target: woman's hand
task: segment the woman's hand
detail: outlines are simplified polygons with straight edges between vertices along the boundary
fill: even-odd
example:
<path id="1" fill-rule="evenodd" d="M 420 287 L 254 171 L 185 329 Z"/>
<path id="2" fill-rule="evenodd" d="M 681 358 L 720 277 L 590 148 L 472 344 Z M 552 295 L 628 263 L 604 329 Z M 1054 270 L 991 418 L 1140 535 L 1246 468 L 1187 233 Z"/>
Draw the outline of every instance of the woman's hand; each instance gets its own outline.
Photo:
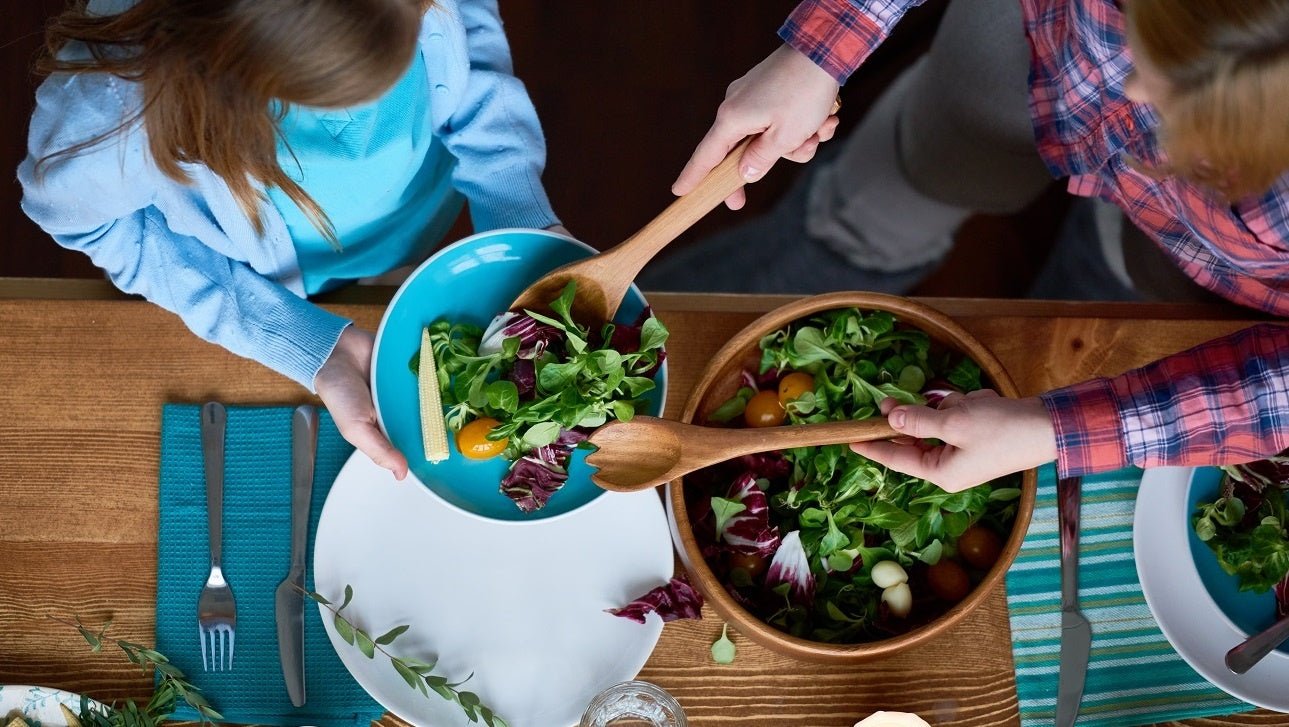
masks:
<path id="1" fill-rule="evenodd" d="M 905 436 L 895 440 L 852 444 L 851 449 L 861 455 L 900 472 L 931 481 L 949 492 L 958 492 L 1004 475 L 1038 466 L 1054 459 L 1057 453 L 1054 429 L 1049 415 L 1039 398 L 1012 399 L 999 397 L 993 390 L 980 390 L 964 395 L 955 393 L 945 398 L 936 409 L 923 406 L 898 405 L 890 397 L 881 402 L 881 408 L 893 428 Z M 925 439 L 940 439 L 944 444 L 930 445 Z"/>
<path id="2" fill-rule="evenodd" d="M 406 458 L 392 445 L 377 425 L 370 384 L 370 370 L 374 341 L 370 332 L 351 325 L 345 328 L 331 355 L 315 376 L 315 389 L 332 416 L 341 435 L 380 466 L 391 471 L 398 480 L 403 480 L 409 470 Z"/>
<path id="3" fill-rule="evenodd" d="M 745 150 L 740 165 L 740 173 L 747 182 L 758 181 L 781 157 L 803 163 L 811 159 L 820 143 L 833 137 L 838 119 L 830 114 L 839 89 L 837 81 L 807 57 L 785 44 L 728 87 L 725 99 L 718 109 L 715 121 L 672 186 L 675 195 L 685 195 L 745 137 L 760 134 Z M 725 200 L 729 209 L 740 209 L 745 201 L 745 192 L 741 189 Z"/>

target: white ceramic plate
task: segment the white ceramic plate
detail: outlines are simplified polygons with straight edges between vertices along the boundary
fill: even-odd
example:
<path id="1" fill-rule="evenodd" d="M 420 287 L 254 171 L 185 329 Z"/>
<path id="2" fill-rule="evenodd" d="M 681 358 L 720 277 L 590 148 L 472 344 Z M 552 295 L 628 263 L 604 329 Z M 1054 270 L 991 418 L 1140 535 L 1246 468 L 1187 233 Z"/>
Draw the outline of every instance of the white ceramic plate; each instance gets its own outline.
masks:
<path id="1" fill-rule="evenodd" d="M 14 716 L 20 716 L 34 727 L 67 727 L 67 721 L 59 707 L 60 704 L 66 705 L 75 715 L 80 713 L 81 695 L 65 691 L 44 687 L 24 685 L 0 685 L 0 725 L 7 724 Z M 93 700 L 89 700 L 89 704 L 92 709 L 104 709 L 103 705 Z"/>
<path id="2" fill-rule="evenodd" d="M 1134 546 L 1137 569 L 1147 603 L 1166 637 L 1187 663 L 1208 680 L 1231 695 L 1255 705 L 1277 711 L 1289 711 L 1289 655 L 1275 650 L 1244 675 L 1236 675 L 1225 668 L 1225 652 L 1250 636 L 1228 618 L 1209 594 L 1197 571 L 1190 552 L 1188 490 L 1193 468 L 1158 468 L 1146 471 L 1142 480 L 1134 516 Z"/>
<path id="3" fill-rule="evenodd" d="M 413 481 L 400 483 L 358 452 L 343 467 L 324 505 L 314 547 L 314 587 L 323 595 L 342 594 L 346 584 L 354 586 L 354 602 L 346 614 L 374 637 L 401 623 L 412 627 L 391 646 L 396 654 L 438 661 L 436 672 L 455 682 L 475 672 L 466 686 L 513 727 L 552 727 L 575 724 L 594 695 L 611 685 L 635 677 L 653 650 L 662 628 L 657 615 L 642 625 L 604 613 L 670 580 L 674 563 L 669 532 L 660 499 L 653 490 L 629 495 L 608 493 L 565 517 L 533 522 L 486 521 L 457 511 Z M 469 725 L 460 708 L 433 695 L 428 699 L 409 687 L 380 653 L 371 661 L 338 637 L 325 611 L 323 619 L 334 647 L 355 679 L 385 708 L 414 725 Z"/>

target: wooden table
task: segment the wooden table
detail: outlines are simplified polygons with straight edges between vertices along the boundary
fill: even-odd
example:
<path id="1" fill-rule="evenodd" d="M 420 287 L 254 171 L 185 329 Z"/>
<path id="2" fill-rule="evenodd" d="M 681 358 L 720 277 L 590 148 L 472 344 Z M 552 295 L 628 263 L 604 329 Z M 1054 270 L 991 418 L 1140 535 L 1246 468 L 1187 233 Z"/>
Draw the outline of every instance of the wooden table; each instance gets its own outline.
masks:
<path id="1" fill-rule="evenodd" d="M 215 399 L 238 404 L 292 404 L 309 400 L 303 389 L 266 369 L 197 339 L 174 317 L 147 303 L 119 299 L 98 283 L 0 281 L 0 622 L 0 683 L 33 683 L 63 688 L 108 700 L 147 696 L 151 681 L 117 655 L 89 655 L 79 636 L 47 617 L 77 614 L 92 622 L 111 617 L 118 636 L 149 645 L 153 640 L 160 410 L 163 402 Z M 878 708 L 918 712 L 936 724 L 1002 725 L 1019 721 L 1006 606 L 1002 590 L 940 640 L 885 661 L 849 668 L 815 666 L 778 657 L 735 634 L 739 657 L 730 667 L 713 665 L 707 650 L 720 631 L 721 620 L 707 608 L 704 620 L 669 624 L 641 676 L 676 695 L 694 725 L 783 726 L 847 726 Z M 1156 305 L 1057 303 L 940 299 L 924 301 L 954 317 L 996 353 L 1026 395 L 1100 374 L 1113 374 L 1250 324 L 1225 309 Z M 671 411 L 678 411 L 703 364 L 726 338 L 786 298 L 654 295 L 649 297 L 670 329 Z M 332 304 L 334 310 L 374 329 L 384 308 L 379 302 Z M 1261 712 L 1192 724 L 1286 724 L 1286 716 Z M 375 302 L 387 298 L 389 290 L 367 290 Z"/>

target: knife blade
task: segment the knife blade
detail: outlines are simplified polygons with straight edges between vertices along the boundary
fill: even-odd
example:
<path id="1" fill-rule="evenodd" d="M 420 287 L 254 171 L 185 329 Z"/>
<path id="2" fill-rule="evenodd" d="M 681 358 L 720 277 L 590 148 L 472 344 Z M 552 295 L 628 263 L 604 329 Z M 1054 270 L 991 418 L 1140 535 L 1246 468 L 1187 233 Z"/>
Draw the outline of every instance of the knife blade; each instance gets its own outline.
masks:
<path id="1" fill-rule="evenodd" d="M 292 418 L 291 556 L 291 565 L 287 576 L 276 589 L 275 610 L 280 661 L 287 690 L 292 703 L 296 707 L 302 706 L 306 699 L 303 650 L 305 598 L 304 594 L 308 528 L 310 513 L 318 428 L 318 416 L 316 408 L 310 405 L 304 405 L 296 408 Z"/>
<path id="2" fill-rule="evenodd" d="M 1081 477 L 1059 479 L 1057 485 L 1058 515 L 1061 558 L 1061 635 L 1059 657 L 1058 688 L 1055 721 L 1056 727 L 1070 727 L 1076 723 L 1089 663 L 1092 633 L 1090 623 L 1079 609 L 1078 592 L 1078 555 Z"/>

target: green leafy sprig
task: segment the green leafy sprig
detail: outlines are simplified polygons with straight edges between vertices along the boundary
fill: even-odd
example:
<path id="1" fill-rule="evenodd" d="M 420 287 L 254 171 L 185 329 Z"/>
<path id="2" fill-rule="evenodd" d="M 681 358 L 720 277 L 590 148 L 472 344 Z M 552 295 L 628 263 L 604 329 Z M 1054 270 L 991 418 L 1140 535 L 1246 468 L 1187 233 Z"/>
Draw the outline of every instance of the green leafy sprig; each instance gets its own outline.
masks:
<path id="1" fill-rule="evenodd" d="M 351 603 L 353 596 L 353 588 L 346 584 L 343 599 L 339 606 L 333 605 L 332 601 L 313 591 L 303 591 L 306 596 L 329 610 L 333 616 L 333 624 L 337 632 L 345 642 L 356 647 L 367 659 L 374 659 L 375 653 L 379 652 L 389 658 L 393 668 L 409 686 L 427 697 L 432 692 L 445 700 L 459 705 L 472 723 L 481 722 L 488 727 L 507 727 L 506 721 L 480 702 L 479 697 L 475 693 L 457 689 L 474 675 L 458 682 L 451 682 L 445 677 L 433 674 L 436 663 L 409 657 L 397 656 L 384 649 L 409 630 L 410 625 L 399 625 L 374 638 L 347 618 L 342 613 Z"/>
<path id="2" fill-rule="evenodd" d="M 159 682 L 147 704 L 142 706 L 129 699 L 122 705 L 111 704 L 106 711 L 91 709 L 87 698 L 82 699 L 79 718 L 85 727 L 158 727 L 171 715 L 178 700 L 182 700 L 197 712 L 203 724 L 222 719 L 222 715 L 214 709 L 202 694 L 200 689 L 187 680 L 185 674 L 158 651 L 120 639 L 108 639 L 106 633 L 111 624 L 110 619 L 96 631 L 83 625 L 79 618 L 73 622 L 50 616 L 52 620 L 77 629 L 94 653 L 100 653 L 105 642 L 114 642 L 130 662 L 139 666 L 145 674 L 151 667 L 159 676 Z"/>

